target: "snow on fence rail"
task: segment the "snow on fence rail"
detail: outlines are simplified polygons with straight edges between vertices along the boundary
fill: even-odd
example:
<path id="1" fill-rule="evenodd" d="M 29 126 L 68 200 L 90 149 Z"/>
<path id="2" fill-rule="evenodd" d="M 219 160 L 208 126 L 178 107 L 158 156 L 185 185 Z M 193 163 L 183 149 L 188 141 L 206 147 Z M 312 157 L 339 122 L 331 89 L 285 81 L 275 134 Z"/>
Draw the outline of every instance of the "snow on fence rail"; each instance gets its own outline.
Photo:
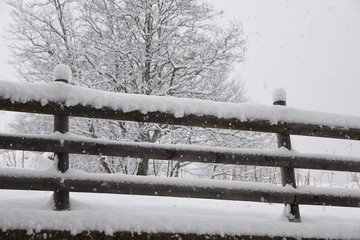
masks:
<path id="1" fill-rule="evenodd" d="M 160 96 L 150 96 L 135 94 L 114 93 L 68 85 L 61 82 L 48 83 L 44 84 L 7 82 L 0 81 L 0 104 L 2 110 L 80 117 L 98 118 L 129 121 L 146 122 L 214 128 L 268 132 L 298 135 L 360 140 L 360 117 L 325 113 L 304 110 L 288 107 L 259 105 L 235 103 L 227 103 L 204 100 L 190 99 Z"/>
<path id="2" fill-rule="evenodd" d="M 54 191 L 55 207 L 60 210 L 69 208 L 69 192 L 87 192 L 133 194 L 222 199 L 282 203 L 290 205 L 289 220 L 300 222 L 300 214 L 298 204 L 327 205 L 355 207 L 360 207 L 360 192 L 351 190 L 342 190 L 335 193 L 328 189 L 295 187 L 294 168 L 300 168 L 360 172 L 360 159 L 341 156 L 302 154 L 291 151 L 289 134 L 360 140 L 360 117 L 331 114 L 302 110 L 281 106 L 268 106 L 244 104 L 224 103 L 200 100 L 113 93 L 67 85 L 68 79 L 58 79 L 55 83 L 39 84 L 0 82 L 0 110 L 47 114 L 54 114 L 54 130 L 60 132 L 47 136 L 12 134 L 0 134 L 0 149 L 8 149 L 38 151 L 54 151 L 58 158 L 58 170 L 50 172 L 12 169 L 0 169 L 0 188 L 7 189 L 42 190 Z M 84 117 L 205 127 L 278 133 L 278 146 L 288 148 L 270 151 L 261 151 L 221 148 L 135 143 L 93 139 L 73 135 L 68 132 L 68 116 Z M 116 174 L 112 175 L 79 173 L 69 168 L 69 153 L 103 155 L 195 162 L 225 164 L 268 166 L 281 167 L 282 181 L 284 187 L 257 183 L 224 182 L 211 180 L 190 180 L 127 176 Z M 274 105 L 286 105 L 284 94 L 275 94 Z"/>
<path id="3" fill-rule="evenodd" d="M 125 157 L 130 156 L 137 158 L 142 158 L 164 160 L 172 160 L 190 162 L 224 164 L 243 165 L 269 166 L 276 167 L 311 169 L 353 172 L 360 172 L 360 159 L 355 157 L 349 157 L 321 154 L 305 154 L 299 153 L 285 149 L 265 150 L 243 149 L 181 145 L 167 144 L 145 143 L 108 140 L 83 137 L 68 133 L 64 134 L 55 133 L 47 136 L 43 136 L 26 134 L 8 134 L 0 133 L 0 148 L 5 149 L 32 151 L 44 151 L 45 148 L 48 152 L 64 152 L 76 154 L 97 155 Z"/>

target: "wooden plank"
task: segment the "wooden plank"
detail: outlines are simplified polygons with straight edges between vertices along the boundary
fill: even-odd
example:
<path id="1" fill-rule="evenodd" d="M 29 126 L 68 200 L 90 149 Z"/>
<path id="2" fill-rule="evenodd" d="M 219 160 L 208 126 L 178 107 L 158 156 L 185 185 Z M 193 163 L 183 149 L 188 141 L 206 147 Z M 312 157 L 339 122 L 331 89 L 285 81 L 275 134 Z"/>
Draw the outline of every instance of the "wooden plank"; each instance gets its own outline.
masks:
<path id="1" fill-rule="evenodd" d="M 54 192 L 54 201 L 56 210 L 63 210 L 70 209 L 69 191 L 61 191 L 57 188 Z M 64 134 L 65 133 L 69 131 L 69 118 L 68 116 L 60 115 L 54 115 L 54 132 L 59 132 Z M 57 152 L 55 152 L 58 162 L 57 160 L 57 167 L 59 171 L 63 173 L 67 171 L 69 168 L 69 153 L 65 153 L 61 151 Z M 65 79 L 56 79 L 53 81 L 58 82 L 63 82 L 69 85 L 69 81 Z M 60 69 L 55 68 L 54 72 L 58 71 Z M 71 72 L 70 68 L 68 70 Z"/>
<path id="2" fill-rule="evenodd" d="M 297 155 L 288 156 L 264 151 L 260 152 L 234 149 L 198 148 L 190 146 L 166 145 L 119 142 L 93 139 L 91 138 L 83 138 L 76 140 L 65 136 L 61 137 L 48 136 L 22 135 L 11 135 L 0 133 L 0 148 L 5 149 L 35 151 L 39 151 L 58 152 L 83 154 L 113 156 L 156 159 L 163 160 L 173 160 L 191 162 L 207 163 L 262 166 L 287 167 L 291 166 L 295 168 L 316 169 L 355 172 L 360 172 L 360 159 L 350 158 L 333 159 L 335 156 L 329 156 L 333 160 L 329 160 L 326 156 L 318 156 L 309 154 L 305 156 Z"/>
<path id="3" fill-rule="evenodd" d="M 69 192 L 67 191 L 61 191 L 57 189 L 55 190 L 54 191 L 54 198 L 55 208 L 58 210 L 65 210 L 70 208 Z M 54 132 L 57 131 L 61 133 L 65 133 L 68 132 L 69 128 L 69 117 L 67 116 L 62 116 L 54 115 Z M 55 153 L 58 160 L 57 165 L 58 170 L 62 172 L 62 173 L 66 172 L 69 168 L 69 153 L 65 153 L 61 151 L 56 151 Z"/>
<path id="4" fill-rule="evenodd" d="M 310 205 L 316 205 L 333 206 L 354 207 L 360 207 L 360 197 L 352 197 L 335 195 L 323 194 L 318 194 L 302 193 L 298 193 L 295 198 L 297 203 L 299 204 Z"/>
<path id="5" fill-rule="evenodd" d="M 289 185 L 296 189 L 295 172 L 294 168 L 292 164 L 291 163 L 288 167 L 280 167 L 281 173 L 282 186 L 283 186 Z M 299 205 L 296 200 L 296 197 L 294 203 L 289 204 L 290 206 L 289 212 L 286 213 L 287 217 L 290 222 L 301 222 L 300 212 Z M 277 142 L 278 148 L 282 148 L 283 147 L 289 150 L 291 150 L 291 144 L 290 135 L 286 134 L 279 134 L 278 132 L 277 137 Z M 286 101 L 279 100 L 281 101 L 276 101 L 272 104 L 277 105 L 286 106 Z"/>
<path id="6" fill-rule="evenodd" d="M 247 201 L 281 203 L 292 202 L 294 197 L 291 193 L 285 192 L 276 192 L 262 188 L 244 189 L 239 188 L 233 189 L 225 188 L 197 186 L 189 186 L 172 184 L 152 183 L 145 183 L 127 180 L 128 181 L 111 181 L 88 179 L 71 179 L 56 177 L 50 177 L 38 178 L 22 176 L 24 177 L 17 177 L 2 175 L 0 175 L 0 189 L 7 189 L 30 190 L 53 191 L 57 189 L 64 191 L 101 193 L 124 194 L 138 195 L 161 196 L 165 196 L 191 198 L 198 198 Z"/>
<path id="7" fill-rule="evenodd" d="M 331 206 L 360 207 L 360 195 L 337 195 L 299 191 L 295 189 L 289 189 L 279 188 L 279 190 L 270 189 L 263 187 L 241 187 L 225 188 L 206 186 L 189 186 L 171 183 L 150 183 L 143 181 L 129 180 L 119 180 L 85 179 L 74 179 L 63 177 L 46 177 L 40 178 L 20 176 L 15 177 L 2 174 L 0 177 L 0 188 L 5 189 L 32 190 L 51 191 L 58 189 L 63 191 L 82 192 L 104 193 L 123 194 L 176 197 L 213 199 L 247 201 L 277 203 L 284 203 L 291 204 L 296 200 L 298 204 L 325 205 Z"/>
<path id="8" fill-rule="evenodd" d="M 39 229 L 33 229 L 33 233 L 29 233 L 29 229 L 8 229 L 4 231 L 0 228 L 0 239 L 17 240 L 19 239 L 24 240 L 32 240 L 36 239 L 40 240 L 44 239 L 49 240 L 67 239 L 68 240 L 140 240 L 170 240 L 168 239 L 177 240 L 285 240 L 299 240 L 299 237 L 279 236 L 264 236 L 224 234 L 208 234 L 186 233 L 172 233 L 160 232 L 154 233 L 138 232 L 130 231 L 132 232 L 125 231 L 115 232 L 108 236 L 103 230 L 102 232 L 96 231 L 84 231 L 77 234 L 73 234 L 69 231 L 65 231 L 48 229 L 42 229 L 40 232 Z M 323 238 L 315 238 L 308 237 L 300 239 L 304 240 L 326 240 Z"/>
<path id="9" fill-rule="evenodd" d="M 249 120 L 243 121 L 240 119 L 232 118 L 228 119 L 224 118 L 219 118 L 212 116 L 207 116 L 187 115 L 183 117 L 176 117 L 171 114 L 160 112 L 150 112 L 145 114 L 138 111 L 126 112 L 118 111 L 108 108 L 97 109 L 90 106 L 84 106 L 78 105 L 69 107 L 65 105 L 52 102 L 42 105 L 41 102 L 31 101 L 26 103 L 12 102 L 8 99 L 0 99 L 0 110 L 47 114 L 66 115 L 76 117 L 84 117 L 117 120 L 141 122 L 146 122 L 166 124 L 192 126 L 201 127 L 240 130 L 279 133 L 291 135 L 298 135 L 345 139 L 360 140 L 360 129 L 348 128 L 333 126 L 307 124 L 288 122 L 287 124 L 281 123 L 274 124 L 270 122 L 261 120 Z"/>

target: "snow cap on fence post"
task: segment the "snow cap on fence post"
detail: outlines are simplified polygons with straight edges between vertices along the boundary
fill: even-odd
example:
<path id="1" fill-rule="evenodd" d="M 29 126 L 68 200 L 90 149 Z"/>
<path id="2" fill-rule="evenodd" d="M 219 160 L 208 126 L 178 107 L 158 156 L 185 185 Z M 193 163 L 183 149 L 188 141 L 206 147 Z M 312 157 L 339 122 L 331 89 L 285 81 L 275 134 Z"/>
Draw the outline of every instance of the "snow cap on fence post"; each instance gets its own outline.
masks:
<path id="1" fill-rule="evenodd" d="M 276 102 L 281 101 L 286 102 L 287 98 L 286 100 L 286 91 L 282 88 L 276 88 L 278 89 L 274 89 L 272 93 L 272 98 L 273 102 Z"/>
<path id="2" fill-rule="evenodd" d="M 69 84 L 72 79 L 72 72 L 69 66 L 62 64 L 58 64 L 60 65 L 56 65 L 53 74 L 53 80 L 56 81 L 61 81 Z"/>

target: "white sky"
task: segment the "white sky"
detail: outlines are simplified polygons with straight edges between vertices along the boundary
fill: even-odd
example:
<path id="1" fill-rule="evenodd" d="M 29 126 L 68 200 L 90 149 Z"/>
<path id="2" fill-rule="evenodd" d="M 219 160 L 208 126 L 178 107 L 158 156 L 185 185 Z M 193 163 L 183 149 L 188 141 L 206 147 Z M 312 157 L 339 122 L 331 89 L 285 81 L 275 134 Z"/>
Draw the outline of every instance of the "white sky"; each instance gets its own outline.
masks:
<path id="1" fill-rule="evenodd" d="M 273 89 L 281 87 L 286 90 L 288 106 L 312 110 L 353 115 L 360 115 L 360 23 L 360 1 L 354 0 L 272 0 L 208 0 L 218 9 L 222 9 L 228 19 L 236 19 L 243 23 L 244 31 L 247 36 L 248 44 L 247 61 L 238 68 L 241 75 L 246 84 L 252 103 L 272 104 L 271 95 Z M 292 137 L 293 147 L 300 151 L 330 153 L 360 156 L 360 142 L 301 137 Z"/>
<path id="2" fill-rule="evenodd" d="M 6 3 L 6 1 L 0 0 L 0 68 L 1 72 L 0 76 L 0 80 L 15 80 L 14 71 L 11 66 L 8 65 L 10 51 L 7 46 L 7 44 L 4 38 L 5 33 L 4 28 L 8 26 L 7 25 L 9 21 L 9 8 Z"/>
<path id="3" fill-rule="evenodd" d="M 350 105 L 360 101 L 360 95 L 356 93 L 360 86 L 360 1 L 334 0 L 278 0 L 274 1 L 264 0 L 209 0 L 219 9 L 223 9 L 229 19 L 237 19 L 243 23 L 245 33 L 248 38 L 248 45 L 247 62 L 240 67 L 240 71 L 249 88 L 249 92 L 254 102 L 271 103 L 271 90 L 281 86 L 288 92 L 288 104 L 292 106 L 329 112 L 343 113 L 356 115 L 360 115 L 360 109 Z"/>
<path id="4" fill-rule="evenodd" d="M 226 19 L 236 19 L 243 23 L 245 33 L 248 40 L 247 61 L 239 66 L 238 70 L 246 84 L 252 103 L 271 104 L 271 94 L 273 89 L 281 87 L 287 91 L 289 106 L 313 110 L 354 115 L 360 116 L 360 80 L 360 1 L 354 0 L 257 0 L 208 0 L 218 9 L 224 9 Z M 294 149 L 309 152 L 322 152 L 360 156 L 360 143 L 353 141 L 325 140 L 313 138 L 292 137 Z M 7 63 L 9 52 L 3 39 L 0 39 L 0 80 L 15 80 L 14 73 Z M 8 9 L 4 1 L 0 0 L 0 28 L 9 22 Z M 4 123 L 7 121 L 0 112 L 0 131 L 4 129 Z M 0 33 L 4 33 L 2 28 Z"/>
<path id="5" fill-rule="evenodd" d="M 0 80 L 16 80 L 14 76 L 14 71 L 11 66 L 8 65 L 10 51 L 7 47 L 7 44 L 3 37 L 5 33 L 4 32 L 4 27 L 6 27 L 9 21 L 9 12 L 8 14 L 9 9 L 7 6 L 6 1 L 0 0 L 0 74 Z M 10 115 L 4 112 L 5 111 L 0 111 L 0 131 L 4 131 L 6 128 L 6 124 L 10 121 L 11 121 Z"/>

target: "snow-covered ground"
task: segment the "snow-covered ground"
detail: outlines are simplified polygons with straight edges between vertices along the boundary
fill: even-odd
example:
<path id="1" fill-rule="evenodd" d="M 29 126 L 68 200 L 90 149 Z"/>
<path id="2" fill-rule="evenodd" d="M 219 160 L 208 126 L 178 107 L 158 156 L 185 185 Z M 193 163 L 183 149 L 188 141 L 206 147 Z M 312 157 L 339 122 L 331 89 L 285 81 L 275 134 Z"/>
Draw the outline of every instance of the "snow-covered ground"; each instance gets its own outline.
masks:
<path id="1" fill-rule="evenodd" d="M 315 206 L 299 206 L 303 223 L 290 223 L 284 215 L 284 206 L 280 204 L 273 204 L 235 201 L 138 196 L 82 193 L 71 193 L 71 211 L 53 211 L 52 192 L 0 190 L 0 228 L 4 231 L 8 229 L 25 229 L 29 232 L 52 229 L 57 230 L 67 230 L 74 234 L 84 231 L 93 230 L 102 231 L 110 235 L 117 231 L 184 233 L 271 236 L 356 239 L 360 239 L 360 208 L 350 208 Z M 8 83 L 0 82 L 0 98 L 9 99 L 15 102 L 40 101 L 44 106 L 49 102 L 64 102 L 67 106 L 82 105 L 90 105 L 96 108 L 106 107 L 126 112 L 138 110 L 143 113 L 160 111 L 170 113 L 176 117 L 180 117 L 191 114 L 200 115 L 207 115 L 226 118 L 237 118 L 243 121 L 250 119 L 260 119 L 276 123 L 280 121 L 319 124 L 348 128 L 360 128 L 360 117 L 315 112 L 286 107 L 245 104 L 219 103 L 190 99 L 184 99 L 168 97 L 160 97 L 110 93 L 57 83 L 46 84 Z M 37 164 L 26 166 L 30 168 L 37 168 L 45 163 L 39 158 L 30 161 Z M 279 99 L 285 100 L 283 91 L 274 95 Z M 72 171 L 75 177 L 82 178 L 81 173 Z M 220 183 L 231 187 L 235 183 L 227 182 Z M 14 174 L 18 172 L 10 170 L 2 172 Z M 197 180 L 192 183 L 201 185 L 202 181 Z M 189 183 L 181 179 L 183 185 Z M 154 178 L 146 178 L 155 181 L 159 180 Z M 169 181 L 181 181 L 170 179 Z M 343 192 L 339 190 L 335 193 Z"/>
<path id="2" fill-rule="evenodd" d="M 73 234 L 86 230 L 98 230 L 110 235 L 117 231 L 147 232 L 154 233 L 158 232 L 181 233 L 256 235 L 335 238 L 352 239 L 360 239 L 360 208 L 350 208 L 314 206 L 300 206 L 302 218 L 302 223 L 290 223 L 283 214 L 284 206 L 280 204 L 257 203 L 249 202 L 214 200 L 159 197 L 83 193 L 71 193 L 71 211 L 53 211 L 52 192 L 0 190 L 0 229 L 4 230 L 17 228 L 26 229 L 29 233 L 46 229 L 69 230 Z"/>

